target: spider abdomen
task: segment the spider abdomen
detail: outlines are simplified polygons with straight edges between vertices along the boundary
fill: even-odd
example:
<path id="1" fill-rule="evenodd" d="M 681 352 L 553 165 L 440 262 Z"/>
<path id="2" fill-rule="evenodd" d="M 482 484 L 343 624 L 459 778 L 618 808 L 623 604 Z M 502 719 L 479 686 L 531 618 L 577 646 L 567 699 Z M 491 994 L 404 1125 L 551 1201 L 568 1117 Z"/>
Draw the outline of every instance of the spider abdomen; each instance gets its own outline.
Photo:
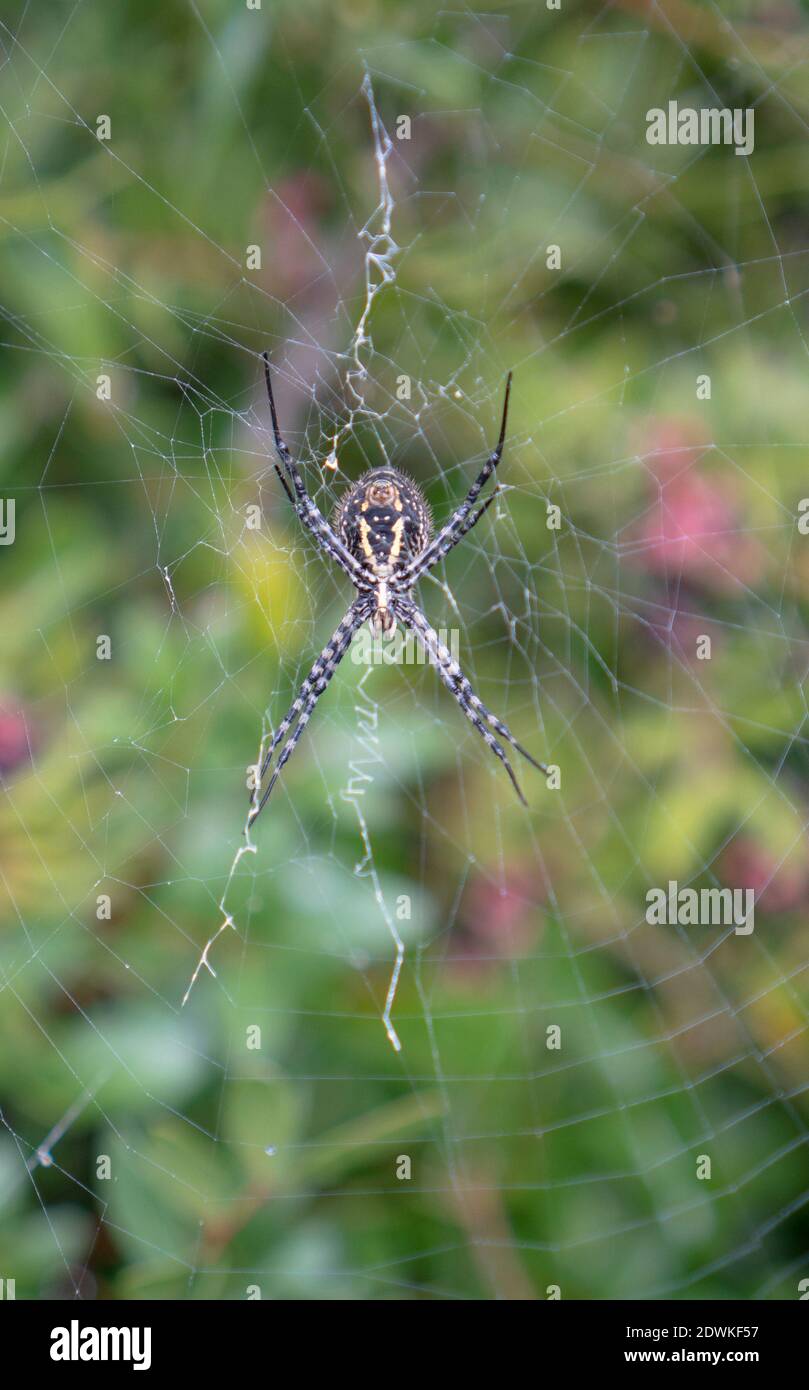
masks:
<path id="1" fill-rule="evenodd" d="M 346 547 L 364 568 L 369 578 L 376 580 L 388 579 L 424 549 L 432 533 L 432 521 L 428 506 L 417 484 L 398 470 L 382 467 L 367 473 L 352 486 L 338 505 L 335 515 L 335 526 Z"/>

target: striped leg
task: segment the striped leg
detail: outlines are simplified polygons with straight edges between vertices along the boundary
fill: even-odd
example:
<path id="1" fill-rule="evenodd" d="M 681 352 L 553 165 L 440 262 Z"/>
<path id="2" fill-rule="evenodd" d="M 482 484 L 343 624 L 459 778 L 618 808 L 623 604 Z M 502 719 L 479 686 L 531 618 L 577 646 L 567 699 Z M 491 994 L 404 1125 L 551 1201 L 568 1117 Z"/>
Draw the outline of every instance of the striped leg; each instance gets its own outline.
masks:
<path id="1" fill-rule="evenodd" d="M 268 354 L 262 353 L 276 450 L 291 483 L 292 489 L 276 463 L 275 469 L 302 525 L 312 534 L 320 548 L 339 564 L 359 590 L 368 590 L 371 586 L 365 577 L 362 568 L 337 535 L 314 501 L 309 495 L 299 469 L 280 433 L 273 393 Z"/>
<path id="2" fill-rule="evenodd" d="M 470 488 L 464 501 L 459 505 L 446 525 L 438 531 L 429 544 L 409 563 L 401 577 L 410 586 L 435 565 L 479 519 L 485 509 L 484 505 L 476 512 L 472 521 L 467 524 L 467 519 L 482 489 L 499 464 L 504 447 L 512 376 L 510 371 L 507 377 L 501 425 L 498 443 Z"/>
<path id="3" fill-rule="evenodd" d="M 355 632 L 370 615 L 372 604 L 363 597 L 353 603 L 303 682 L 295 699 L 274 734 L 263 761 L 257 786 L 251 794 L 252 808 L 248 817 L 251 825 L 266 804 L 281 769 L 288 760 L 307 723 L 320 696 L 326 688 L 348 648 Z M 297 726 L 284 745 L 269 783 L 259 803 L 256 806 L 256 796 L 276 750 L 297 720 Z"/>
<path id="4" fill-rule="evenodd" d="M 503 491 L 502 487 L 498 484 L 494 490 L 487 498 L 463 524 L 459 532 L 452 538 L 444 542 L 439 552 L 430 568 L 442 558 L 475 526 L 491 505 Z"/>
<path id="5" fill-rule="evenodd" d="M 522 803 L 527 804 L 510 763 L 502 746 L 492 733 L 492 728 L 535 767 L 547 775 L 547 767 L 533 758 L 515 739 L 506 725 L 483 704 L 446 646 L 441 642 L 425 616 L 411 599 L 398 598 L 395 605 L 397 615 L 417 635 L 432 658 L 441 679 L 454 696 L 464 713 L 483 738 L 487 745 L 503 764 Z"/>
<path id="6" fill-rule="evenodd" d="M 442 543 L 437 552 L 426 566 L 428 572 L 471 531 L 491 505 L 504 490 L 498 485 L 486 499 L 463 523 L 458 531 Z M 408 580 L 408 588 L 412 581 Z"/>

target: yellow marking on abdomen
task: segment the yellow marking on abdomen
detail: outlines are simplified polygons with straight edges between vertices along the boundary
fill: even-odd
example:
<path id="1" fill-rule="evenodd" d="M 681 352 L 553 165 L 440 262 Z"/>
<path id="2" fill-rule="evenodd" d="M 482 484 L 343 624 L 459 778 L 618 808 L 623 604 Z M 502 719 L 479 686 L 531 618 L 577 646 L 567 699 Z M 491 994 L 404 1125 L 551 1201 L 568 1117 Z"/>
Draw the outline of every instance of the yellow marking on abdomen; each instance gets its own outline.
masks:
<path id="1" fill-rule="evenodd" d="M 371 527 L 365 519 L 361 517 L 359 521 L 361 547 L 366 557 L 373 562 L 375 559 L 375 555 L 369 539 L 371 531 Z"/>
<path id="2" fill-rule="evenodd" d="M 400 516 L 394 523 L 392 528 L 393 540 L 390 552 L 390 557 L 392 561 L 398 559 L 400 553 L 405 522 L 404 516 Z"/>

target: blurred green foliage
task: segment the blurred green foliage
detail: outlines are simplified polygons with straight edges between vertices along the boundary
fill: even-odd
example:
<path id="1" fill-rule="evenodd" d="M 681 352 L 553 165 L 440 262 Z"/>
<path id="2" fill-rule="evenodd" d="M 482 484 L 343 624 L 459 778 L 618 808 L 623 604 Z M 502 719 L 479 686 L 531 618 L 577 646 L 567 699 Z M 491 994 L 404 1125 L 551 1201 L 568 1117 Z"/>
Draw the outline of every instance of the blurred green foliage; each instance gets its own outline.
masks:
<path id="1" fill-rule="evenodd" d="M 103 6 L 23 5 L 4 35 L 2 495 L 16 499 L 16 543 L 2 549 L 0 724 L 0 1276 L 16 1278 L 18 1297 L 246 1297 L 346 1298 L 563 1297 L 794 1297 L 805 1266 L 807 857 L 806 544 L 795 524 L 806 485 L 807 29 L 792 4 L 510 5 L 496 15 L 379 0 Z M 348 602 L 345 587 L 299 535 L 270 469 L 258 353 L 271 347 L 285 431 L 324 509 L 360 469 L 389 458 L 416 474 L 443 518 L 492 442 L 506 368 L 516 370 L 503 499 L 422 595 L 436 626 L 457 626 L 475 687 L 535 753 L 564 769 L 558 794 L 531 773 L 528 814 L 428 668 L 341 669 L 232 877 L 262 720 L 276 721 Z M 347 353 L 366 298 L 363 229 L 380 199 L 363 74 L 388 132 L 405 113 L 413 132 L 390 153 L 396 281 L 377 295 L 362 350 L 364 407 L 348 415 Z M 755 935 L 646 925 L 645 892 L 670 880 L 757 888 Z M 670 101 L 756 108 L 756 153 L 647 146 L 645 112 Z M 405 896 L 407 956 L 393 1015 L 404 1049 L 395 1055 L 380 1023 L 393 952 L 384 916 Z M 231 917 L 183 1010 L 179 1005 L 201 950 L 222 921 L 222 898 Z M 345 420 L 336 477 L 320 468 Z M 697 1155 L 711 1155 L 711 1182 L 695 1179 Z M 354 763 L 371 779 L 346 800 Z M 246 270 L 247 246 L 262 247 L 262 269 Z M 412 400 L 396 398 L 400 375 L 414 377 Z M 96 659 L 98 635 L 111 637 L 112 660 Z"/>

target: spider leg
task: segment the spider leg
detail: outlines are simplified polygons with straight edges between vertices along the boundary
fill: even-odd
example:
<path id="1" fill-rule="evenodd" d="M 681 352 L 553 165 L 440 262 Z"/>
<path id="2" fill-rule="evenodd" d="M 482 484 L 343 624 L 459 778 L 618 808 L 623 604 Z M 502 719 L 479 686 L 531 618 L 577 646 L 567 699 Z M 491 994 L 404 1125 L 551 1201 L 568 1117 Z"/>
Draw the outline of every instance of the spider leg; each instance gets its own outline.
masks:
<path id="1" fill-rule="evenodd" d="M 296 697 L 275 732 L 262 764 L 257 786 L 251 794 L 252 808 L 249 815 L 249 825 L 253 824 L 268 800 L 279 774 L 291 755 L 321 695 L 326 688 L 348 648 L 354 634 L 370 614 L 371 606 L 364 598 L 353 603 L 305 678 Z M 276 750 L 297 720 L 297 725 L 283 747 L 272 775 L 259 804 L 255 805 L 255 798 Z"/>
<path id="2" fill-rule="evenodd" d="M 442 558 L 474 527 L 497 497 L 501 495 L 504 490 L 499 484 L 489 496 L 463 524 L 459 532 L 452 538 L 443 543 L 438 553 L 426 568 L 428 572 Z"/>
<path id="3" fill-rule="evenodd" d="M 505 767 L 522 803 L 527 804 L 505 751 L 492 733 L 492 728 L 531 764 L 547 776 L 548 768 L 536 759 L 517 742 L 505 723 L 489 710 L 475 693 L 470 683 L 446 646 L 440 640 L 425 616 L 411 599 L 398 598 L 395 604 L 397 615 L 420 639 L 433 660 L 440 678 L 454 696 L 464 713 Z"/>
<path id="4" fill-rule="evenodd" d="M 302 683 L 298 692 L 289 709 L 273 735 L 261 766 L 258 781 L 259 785 L 263 780 L 271 761 L 275 750 L 297 718 L 306 703 L 311 692 L 335 652 L 340 652 L 337 661 L 341 658 L 344 639 L 350 640 L 357 628 L 369 613 L 363 611 L 363 616 L 357 623 L 357 610 L 360 605 L 356 601 L 349 609 L 327 645 L 315 661 L 309 673 Z"/>
<path id="5" fill-rule="evenodd" d="M 341 566 L 358 588 L 366 589 L 370 587 L 357 560 L 347 549 L 308 493 L 304 480 L 280 432 L 273 393 L 268 352 L 262 352 L 275 446 L 284 469 L 292 484 L 292 491 L 278 465 L 274 466 L 301 523 L 313 536 L 320 547 Z"/>
<path id="6" fill-rule="evenodd" d="M 510 371 L 507 376 L 500 431 L 497 445 L 487 460 L 463 501 L 457 508 L 447 523 L 440 529 L 429 543 L 403 572 L 402 578 L 412 584 L 441 559 L 480 518 L 485 508 L 479 509 L 470 523 L 465 526 L 468 517 L 483 487 L 498 466 L 504 449 L 512 375 Z"/>
<path id="7" fill-rule="evenodd" d="M 295 500 L 287 482 L 277 462 L 274 462 L 273 466 L 285 492 L 289 501 L 295 510 Z"/>
<path id="8" fill-rule="evenodd" d="M 442 544 L 438 553 L 426 567 L 428 571 L 444 556 L 474 527 L 495 500 L 504 491 L 499 484 L 484 502 L 465 521 L 456 535 Z"/>
<path id="9" fill-rule="evenodd" d="M 436 561 L 441 558 L 473 528 L 504 489 L 498 484 L 490 495 L 464 523 L 456 537 L 444 544 Z"/>

